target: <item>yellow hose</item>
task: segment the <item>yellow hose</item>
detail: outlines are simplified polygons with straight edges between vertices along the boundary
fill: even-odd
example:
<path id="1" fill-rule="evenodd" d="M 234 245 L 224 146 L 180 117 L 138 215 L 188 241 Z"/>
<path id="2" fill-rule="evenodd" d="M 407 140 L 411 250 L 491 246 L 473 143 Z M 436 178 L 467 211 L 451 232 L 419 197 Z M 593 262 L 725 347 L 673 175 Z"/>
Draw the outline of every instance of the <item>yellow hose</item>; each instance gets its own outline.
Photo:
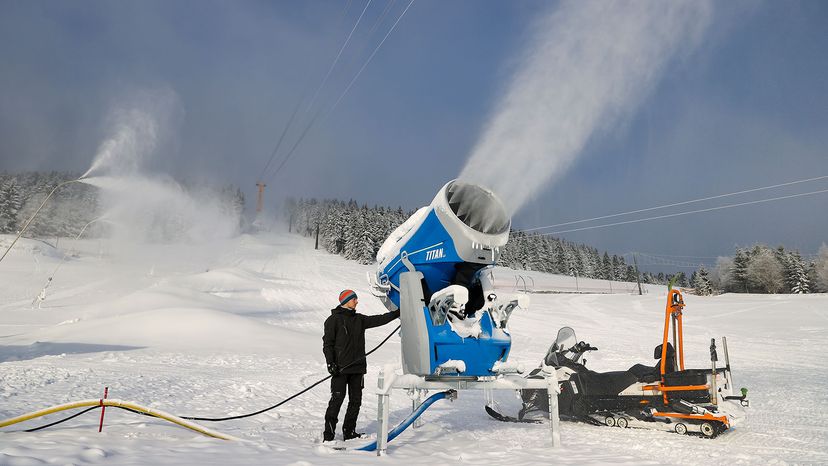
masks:
<path id="1" fill-rule="evenodd" d="M 73 402 L 59 405 L 0 421 L 0 428 L 15 424 L 61 411 L 83 407 L 100 406 L 110 406 L 127 408 L 154 416 L 211 437 L 226 440 L 241 440 L 237 438 L 211 430 L 171 414 L 138 405 L 134 403 L 115 399 L 93 399 Z"/>

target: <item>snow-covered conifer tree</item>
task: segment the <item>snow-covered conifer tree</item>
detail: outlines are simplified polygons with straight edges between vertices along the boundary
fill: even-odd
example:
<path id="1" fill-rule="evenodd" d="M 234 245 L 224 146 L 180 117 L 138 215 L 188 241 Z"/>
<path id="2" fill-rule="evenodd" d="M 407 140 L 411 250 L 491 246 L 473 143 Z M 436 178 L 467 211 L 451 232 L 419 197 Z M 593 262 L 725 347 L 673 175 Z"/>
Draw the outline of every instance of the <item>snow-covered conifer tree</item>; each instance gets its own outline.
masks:
<path id="1" fill-rule="evenodd" d="M 788 263 L 786 280 L 790 288 L 790 292 L 796 294 L 805 294 L 810 292 L 811 287 L 805 263 L 797 250 L 788 254 L 787 263 Z"/>
<path id="2" fill-rule="evenodd" d="M 712 294 L 713 290 L 710 281 L 708 272 L 702 264 L 695 273 L 695 278 L 692 285 L 695 288 L 696 294 L 700 295 L 705 296 Z"/>

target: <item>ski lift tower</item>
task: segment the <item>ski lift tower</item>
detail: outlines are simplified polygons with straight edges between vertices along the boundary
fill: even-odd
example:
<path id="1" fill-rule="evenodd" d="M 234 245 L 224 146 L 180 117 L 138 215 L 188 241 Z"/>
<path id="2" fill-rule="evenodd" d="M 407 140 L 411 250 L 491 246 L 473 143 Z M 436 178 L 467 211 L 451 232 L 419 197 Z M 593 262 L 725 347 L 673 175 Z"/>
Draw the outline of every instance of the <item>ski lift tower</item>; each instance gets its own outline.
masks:
<path id="1" fill-rule="evenodd" d="M 257 182 L 256 185 L 258 189 L 257 194 L 257 203 L 256 212 L 259 213 L 263 210 L 263 195 L 264 189 L 266 186 L 265 184 L 261 182 Z"/>

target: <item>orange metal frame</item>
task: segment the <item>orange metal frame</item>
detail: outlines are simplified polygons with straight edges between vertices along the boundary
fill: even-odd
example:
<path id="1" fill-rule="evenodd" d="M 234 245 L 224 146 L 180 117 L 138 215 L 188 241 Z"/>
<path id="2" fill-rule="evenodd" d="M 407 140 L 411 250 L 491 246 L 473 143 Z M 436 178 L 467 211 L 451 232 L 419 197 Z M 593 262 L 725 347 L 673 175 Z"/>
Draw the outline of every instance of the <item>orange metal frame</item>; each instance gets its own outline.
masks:
<path id="1" fill-rule="evenodd" d="M 673 288 L 668 291 L 665 313 L 660 370 L 661 376 L 661 382 L 656 388 L 663 392 L 664 402 L 668 403 L 667 392 L 680 391 L 709 390 L 709 385 L 669 386 L 665 386 L 665 379 L 668 341 L 672 320 L 673 336 L 673 345 L 676 351 L 679 370 L 685 370 L 683 340 L 683 313 L 682 311 L 685 305 L 681 291 Z"/>
<path id="2" fill-rule="evenodd" d="M 729 428 L 730 424 L 728 418 L 725 416 L 715 416 L 709 413 L 701 414 L 688 414 L 669 412 L 670 413 L 654 411 L 652 416 L 663 417 L 676 418 L 687 419 L 706 420 L 722 422 L 724 424 Z"/>

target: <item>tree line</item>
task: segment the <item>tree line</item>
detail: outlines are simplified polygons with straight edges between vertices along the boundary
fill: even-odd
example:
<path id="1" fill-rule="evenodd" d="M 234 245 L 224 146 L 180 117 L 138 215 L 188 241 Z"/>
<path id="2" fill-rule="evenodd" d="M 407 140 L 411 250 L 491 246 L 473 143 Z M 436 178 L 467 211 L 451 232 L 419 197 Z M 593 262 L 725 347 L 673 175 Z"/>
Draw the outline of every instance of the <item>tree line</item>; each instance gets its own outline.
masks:
<path id="1" fill-rule="evenodd" d="M 387 237 L 414 212 L 380 206 L 361 205 L 353 200 L 346 202 L 334 199 L 326 200 L 289 198 L 285 205 L 285 212 L 292 230 L 308 236 L 315 235 L 318 224 L 320 245 L 328 251 L 365 264 L 373 263 L 380 247 Z M 601 252 L 596 248 L 540 234 L 531 234 L 512 229 L 509 241 L 501 250 L 500 265 L 519 270 L 535 271 L 598 279 L 636 282 L 636 271 L 634 266 L 627 263 L 623 256 Z M 684 273 L 671 274 L 643 272 L 642 279 L 643 283 L 667 284 L 675 275 L 680 286 L 688 286 L 688 280 Z"/>
<path id="2" fill-rule="evenodd" d="M 738 247 L 732 257 L 719 257 L 710 277 L 710 283 L 713 291 L 744 293 L 793 293 L 800 294 L 818 292 L 828 292 L 828 246 L 823 244 L 815 258 L 807 260 L 796 250 L 789 250 L 782 246 L 772 248 L 762 244 L 757 244 L 750 247 Z"/>
<path id="3" fill-rule="evenodd" d="M 639 275 L 642 283 L 663 285 L 672 282 L 681 287 L 692 287 L 696 293 L 705 295 L 723 292 L 780 293 L 804 293 L 828 290 L 828 247 L 822 246 L 818 260 L 806 262 L 797 251 L 789 251 L 781 246 L 774 250 L 761 245 L 737 250 L 734 258 L 721 258 L 712 272 L 702 266 L 689 277 L 683 272 L 671 273 L 642 271 Z M 293 230 L 307 236 L 314 236 L 318 225 L 320 246 L 329 252 L 365 264 L 373 263 L 381 245 L 394 229 L 405 221 L 414 211 L 405 211 L 401 208 L 361 205 L 355 201 L 300 199 L 289 198 L 284 209 Z M 509 241 L 501 250 L 500 265 L 515 269 L 607 280 L 635 282 L 639 271 L 621 255 L 600 252 L 597 248 L 541 234 L 511 230 Z"/>
<path id="4" fill-rule="evenodd" d="M 70 183 L 57 190 L 29 226 L 25 234 L 31 237 L 76 237 L 87 224 L 101 215 L 100 190 L 93 186 L 82 183 Z M 0 173 L 0 234 L 16 234 L 39 207 L 54 188 L 61 183 L 78 179 L 80 173 L 52 171 L 46 172 Z M 209 187 L 209 189 L 219 200 L 224 209 L 229 213 L 240 215 L 244 208 L 244 195 L 239 189 L 231 185 Z M 185 183 L 180 184 L 185 191 L 192 191 L 196 186 Z M 94 231 L 84 231 L 84 236 L 94 236 Z"/>

